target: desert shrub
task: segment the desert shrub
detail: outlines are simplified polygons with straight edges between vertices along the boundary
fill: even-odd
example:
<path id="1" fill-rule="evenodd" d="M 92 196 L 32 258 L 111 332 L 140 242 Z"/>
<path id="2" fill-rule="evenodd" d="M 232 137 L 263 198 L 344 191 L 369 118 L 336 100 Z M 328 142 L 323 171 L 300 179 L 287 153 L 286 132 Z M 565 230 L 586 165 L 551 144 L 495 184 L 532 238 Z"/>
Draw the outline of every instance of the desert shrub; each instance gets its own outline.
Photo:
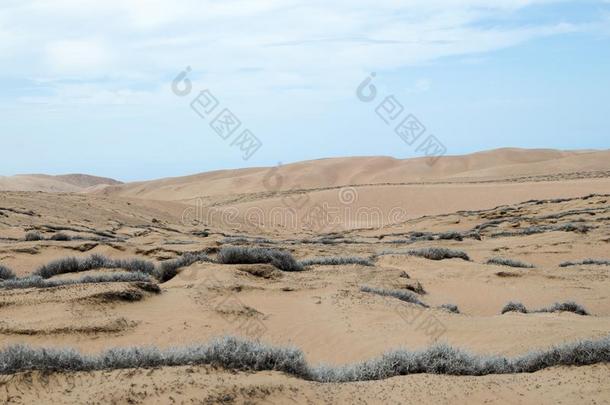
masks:
<path id="1" fill-rule="evenodd" d="M 197 262 L 203 261 L 208 263 L 213 260 L 203 253 L 186 253 L 175 259 L 162 262 L 155 273 L 156 278 L 161 282 L 169 281 L 177 275 L 180 268 L 187 267 Z"/>
<path id="2" fill-rule="evenodd" d="M 330 257 L 322 257 L 306 259 L 299 262 L 302 266 L 320 265 L 339 265 L 356 264 L 364 266 L 373 266 L 374 264 L 369 259 L 360 257 L 352 256 L 334 256 Z"/>
<path id="3" fill-rule="evenodd" d="M 114 260 L 98 254 L 94 254 L 88 257 L 82 258 L 69 257 L 56 260 L 42 266 L 37 269 L 33 274 L 40 276 L 46 279 L 57 275 L 70 273 L 81 272 L 103 268 L 113 269 L 118 268 L 134 272 L 138 272 L 153 275 L 155 271 L 155 267 L 153 263 L 139 259 L 122 259 Z"/>
<path id="4" fill-rule="evenodd" d="M 460 312 L 458 306 L 453 304 L 442 304 L 440 307 L 440 308 L 449 312 L 459 314 Z"/>
<path id="5" fill-rule="evenodd" d="M 527 309 L 523 304 L 519 302 L 515 302 L 511 301 L 504 306 L 501 312 L 503 314 L 509 312 L 513 312 L 528 313 Z"/>
<path id="6" fill-rule="evenodd" d="M 589 259 L 591 258 L 580 261 L 575 262 L 569 261 L 563 262 L 558 266 L 562 267 L 566 267 L 580 265 L 605 265 L 610 266 L 610 260 L 602 259 Z"/>
<path id="7" fill-rule="evenodd" d="M 94 275 L 89 275 L 76 279 L 50 280 L 37 275 L 20 278 L 11 279 L 0 283 L 0 289 L 15 289 L 38 288 L 50 288 L 68 285 L 85 284 L 105 283 L 114 282 L 142 282 L 151 283 L 151 279 L 149 275 L 139 272 L 121 272 L 119 273 L 114 273 Z"/>
<path id="8" fill-rule="evenodd" d="M 560 303 L 554 303 L 552 306 L 532 311 L 533 312 L 548 312 L 552 313 L 557 312 L 570 312 L 575 313 L 579 315 L 587 315 L 589 314 L 586 309 L 582 306 L 572 301 L 568 301 Z"/>
<path id="9" fill-rule="evenodd" d="M 460 258 L 469 262 L 470 258 L 464 251 L 455 250 L 439 247 L 428 247 L 430 248 L 425 248 L 408 250 L 404 251 L 394 250 L 389 250 L 383 251 L 376 256 L 389 255 L 408 255 L 413 256 L 420 257 L 432 260 L 440 260 L 456 258 Z"/>
<path id="10" fill-rule="evenodd" d="M 272 244 L 276 242 L 267 238 L 257 237 L 232 236 L 229 236 L 222 239 L 219 243 L 226 244 L 248 244 L 246 243 Z"/>
<path id="11" fill-rule="evenodd" d="M 36 348 L 21 344 L 8 346 L 0 350 L 0 375 L 35 370 L 65 372 L 190 365 L 209 365 L 226 369 L 255 372 L 260 371 L 278 371 L 307 380 L 325 383 L 336 383 L 377 380 L 398 376 L 423 373 L 450 375 L 478 376 L 494 374 L 531 373 L 550 367 L 563 366 L 579 366 L 610 362 L 610 337 L 594 340 L 584 340 L 534 351 L 512 358 L 494 355 L 488 356 L 478 355 L 442 344 L 417 351 L 399 350 L 388 352 L 376 358 L 344 366 L 308 365 L 302 350 L 292 347 L 278 347 L 232 337 L 225 337 L 206 344 L 162 350 L 154 347 L 139 347 L 111 348 L 97 355 L 83 354 L 73 349 Z"/>
<path id="12" fill-rule="evenodd" d="M 418 294 L 423 295 L 427 294 L 423 286 L 420 282 L 415 283 L 417 284 L 408 284 L 405 286 L 405 290 L 406 289 L 413 292 Z"/>
<path id="13" fill-rule="evenodd" d="M 72 238 L 68 235 L 64 233 L 60 232 L 53 234 L 50 239 L 54 241 L 70 241 Z"/>
<path id="14" fill-rule="evenodd" d="M 362 286 L 360 290 L 363 292 L 371 293 L 383 296 L 393 297 L 406 302 L 411 303 L 422 306 L 427 308 L 429 306 L 418 299 L 419 298 L 414 294 L 408 291 L 400 290 L 395 290 L 385 289 L 367 286 Z"/>
<path id="15" fill-rule="evenodd" d="M 44 239 L 42 235 L 38 232 L 34 231 L 29 231 L 31 232 L 27 232 L 25 236 L 25 241 L 39 241 Z"/>
<path id="16" fill-rule="evenodd" d="M 0 265 L 0 280 L 10 280 L 16 278 L 16 276 L 13 271 L 9 268 L 3 265 Z"/>
<path id="17" fill-rule="evenodd" d="M 555 303 L 549 307 L 533 310 L 527 310 L 523 304 L 514 302 L 510 302 L 503 308 L 502 313 L 503 314 L 506 312 L 512 311 L 524 313 L 544 313 L 567 312 L 572 312 L 581 315 L 589 315 L 586 309 L 582 306 L 572 301 L 568 301 L 560 303 Z"/>
<path id="18" fill-rule="evenodd" d="M 289 252 L 282 251 L 275 249 L 271 249 L 256 247 L 255 248 L 245 247 L 230 246 L 221 248 L 217 256 L 217 262 L 224 264 L 246 264 L 269 263 L 281 270 L 286 271 L 299 271 L 303 270 L 303 266 L 298 262 L 294 258 Z"/>
<path id="19" fill-rule="evenodd" d="M 453 232 L 448 232 L 440 233 L 438 236 L 439 239 L 444 240 L 454 240 L 461 241 L 463 240 L 463 236 L 459 232 L 451 231 Z"/>
<path id="20" fill-rule="evenodd" d="M 502 271 L 494 273 L 497 275 L 497 276 L 505 278 L 510 277 L 521 277 L 521 274 L 511 272 L 507 272 Z"/>
<path id="21" fill-rule="evenodd" d="M 486 263 L 488 264 L 508 266 L 512 267 L 521 268 L 534 268 L 534 266 L 530 264 L 516 260 L 506 258 L 498 257 L 494 257 L 489 259 L 488 259 Z"/>
<path id="22" fill-rule="evenodd" d="M 569 232 L 586 233 L 590 230 L 594 228 L 593 227 L 583 224 L 578 224 L 568 223 L 566 224 L 560 225 L 555 228 L 555 230 Z"/>
<path id="23" fill-rule="evenodd" d="M 134 272 L 141 272 L 146 274 L 155 275 L 155 266 L 152 262 L 136 258 L 131 259 L 120 259 L 111 261 L 111 268 L 118 268 Z"/>

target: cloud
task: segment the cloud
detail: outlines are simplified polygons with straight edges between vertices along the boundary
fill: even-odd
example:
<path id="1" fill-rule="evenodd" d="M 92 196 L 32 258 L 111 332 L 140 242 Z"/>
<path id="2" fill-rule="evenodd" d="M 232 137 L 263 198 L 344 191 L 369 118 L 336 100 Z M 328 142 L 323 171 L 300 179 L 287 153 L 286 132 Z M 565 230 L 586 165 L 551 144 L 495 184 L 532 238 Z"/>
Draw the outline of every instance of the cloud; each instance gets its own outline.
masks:
<path id="1" fill-rule="evenodd" d="M 106 70 L 112 63 L 112 59 L 110 47 L 99 40 L 61 40 L 48 43 L 45 47 L 45 63 L 51 73 L 56 73 L 60 75 L 78 75 L 95 73 L 99 75 L 104 75 Z"/>
<path id="2" fill-rule="evenodd" d="M 204 0 L 104 0 L 23 0 L 8 2 L 0 14 L 0 75 L 7 77 L 33 78 L 44 77 L 55 82 L 56 91 L 63 103 L 72 90 L 61 81 L 68 79 L 95 82 L 102 78 L 108 81 L 106 90 L 113 94 L 122 86 L 128 94 L 130 83 L 151 82 L 154 89 L 161 89 L 185 65 L 193 66 L 195 79 L 204 85 L 212 83 L 226 94 L 235 95 L 245 92 L 278 92 L 300 89 L 318 90 L 328 97 L 343 92 L 369 70 L 395 69 L 453 55 L 473 56 L 538 38 L 585 29 L 580 26 L 560 21 L 541 25 L 504 25 L 497 23 L 532 6 L 543 6 L 558 2 L 550 0 L 499 0 L 492 2 L 480 0 L 340 0 L 331 2 L 319 0 Z M 134 100 L 140 99 L 139 91 L 133 90 Z M 104 101 L 109 97 L 92 98 Z"/>

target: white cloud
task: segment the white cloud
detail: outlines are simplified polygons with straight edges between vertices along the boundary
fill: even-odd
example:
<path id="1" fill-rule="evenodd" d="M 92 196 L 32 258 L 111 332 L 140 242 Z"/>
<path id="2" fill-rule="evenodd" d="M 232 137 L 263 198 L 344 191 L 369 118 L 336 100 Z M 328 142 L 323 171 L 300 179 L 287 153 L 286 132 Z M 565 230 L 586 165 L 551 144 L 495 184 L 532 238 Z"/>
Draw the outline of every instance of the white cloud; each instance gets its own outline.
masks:
<path id="1" fill-rule="evenodd" d="M 115 92 L 124 83 L 145 81 L 156 91 L 166 86 L 171 77 L 186 65 L 191 65 L 204 83 L 212 83 L 226 94 L 269 91 L 273 89 L 317 89 L 332 97 L 333 92 L 340 92 L 361 78 L 364 72 L 372 70 L 394 69 L 452 55 L 474 55 L 514 45 L 536 38 L 577 30 L 582 27 L 563 24 L 516 26 L 489 26 L 481 24 L 491 19 L 510 15 L 526 6 L 549 3 L 554 0 L 497 0 L 493 2 L 478 0 L 340 0 L 331 2 L 319 0 L 129 0 L 23 0 L 9 2 L 0 9 L 0 75 L 7 77 L 45 77 L 59 82 L 67 78 L 89 82 L 103 78 L 110 81 L 108 91 Z M 71 91 L 63 91 L 63 98 Z"/>
<path id="2" fill-rule="evenodd" d="M 110 48 L 103 41 L 97 40 L 61 40 L 48 43 L 45 48 L 45 63 L 50 71 L 59 75 L 95 74 L 104 75 L 105 71 L 111 66 L 112 58 Z"/>

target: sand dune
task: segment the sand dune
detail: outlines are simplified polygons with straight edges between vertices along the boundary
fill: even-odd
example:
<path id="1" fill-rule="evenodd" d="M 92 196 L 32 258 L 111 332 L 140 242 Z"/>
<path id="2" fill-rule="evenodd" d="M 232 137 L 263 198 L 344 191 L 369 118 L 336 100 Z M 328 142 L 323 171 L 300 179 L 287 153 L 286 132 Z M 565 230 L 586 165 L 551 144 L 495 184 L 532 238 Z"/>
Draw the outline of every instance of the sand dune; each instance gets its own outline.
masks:
<path id="1" fill-rule="evenodd" d="M 431 166 L 426 158 L 405 159 L 401 160 L 388 157 L 357 157 L 324 159 L 288 164 L 273 168 L 256 168 L 216 171 L 181 177 L 169 178 L 145 182 L 137 182 L 102 189 L 104 194 L 117 196 L 161 200 L 183 201 L 199 197 L 211 197 L 232 194 L 263 193 L 301 189 L 320 189 L 354 185 L 393 183 L 477 181 L 486 181 L 524 176 L 547 176 L 562 173 L 610 171 L 610 151 L 561 151 L 545 149 L 533 150 L 506 148 L 460 156 L 443 157 Z"/>
<path id="2" fill-rule="evenodd" d="M 112 179 L 82 174 L 77 174 L 59 175 L 55 176 L 40 174 L 25 174 L 27 175 L 4 176 L 0 176 L 0 190 L 5 191 L 32 191 L 55 192 L 77 192 L 86 190 L 86 189 L 102 185 L 117 185 L 122 183 Z"/>
<path id="3" fill-rule="evenodd" d="M 0 191 L 0 263 L 23 279 L 41 266 L 66 257 L 88 258 L 92 254 L 107 256 L 99 267 L 83 269 L 69 266 L 65 273 L 52 273 L 47 281 L 56 285 L 15 288 L 0 281 L 0 350 L 17 343 L 48 347 L 69 347 L 91 354 L 113 347 L 142 346 L 170 347 L 204 343 L 218 336 L 232 335 L 300 348 L 310 363 L 340 365 L 374 358 L 394 348 L 422 349 L 441 342 L 476 353 L 514 356 L 564 343 L 610 335 L 610 279 L 607 265 L 610 228 L 610 151 L 501 150 L 445 158 L 430 168 L 424 159 L 399 160 L 385 157 L 327 159 L 291 164 L 277 169 L 259 168 L 217 172 L 138 183 L 118 184 L 86 176 L 15 176 L 2 183 L 61 192 Z M 27 403 L 37 400 L 55 403 L 91 402 L 142 403 L 186 402 L 195 399 L 208 403 L 404 403 L 406 399 L 423 403 L 607 403 L 610 397 L 607 361 L 592 365 L 551 367 L 533 373 L 475 376 L 421 374 L 352 383 L 317 383 L 274 371 L 246 372 L 198 365 L 77 372 L 28 370 L 0 376 L 0 402 Z M 260 247 L 288 252 L 296 259 L 351 257 L 364 261 L 329 265 L 320 259 L 298 271 L 284 271 L 276 262 L 225 264 L 218 251 L 229 246 Z M 108 264 L 135 258 L 152 266 L 149 280 L 76 283 L 81 277 L 107 275 L 128 269 Z M 506 302 L 517 300 L 533 311 L 559 302 L 574 301 L 588 310 L 589 315 L 566 312 L 501 312 Z M 410 249 L 448 248 L 467 256 L 439 261 L 404 253 Z M 303 220 L 311 208 L 325 204 L 336 212 L 336 227 Z M 185 263 L 168 279 L 157 276 L 165 263 L 191 257 L 185 253 L 196 253 L 197 261 Z M 423 305 L 373 293 L 362 286 L 414 294 Z M 278 208 L 297 213 L 297 222 L 289 225 L 276 216 Z M 279 173 L 283 181 L 280 187 L 266 188 L 262 180 Z M 518 267 L 487 262 L 492 258 L 510 259 L 530 266 Z M 456 304 L 460 313 L 447 311 L 442 304 Z M 600 264 L 577 263 L 590 258 L 598 259 Z M 38 239 L 25 238 L 30 231 L 39 233 Z M 229 217 L 209 216 L 228 211 Z M 379 209 L 378 218 L 366 209 Z"/>

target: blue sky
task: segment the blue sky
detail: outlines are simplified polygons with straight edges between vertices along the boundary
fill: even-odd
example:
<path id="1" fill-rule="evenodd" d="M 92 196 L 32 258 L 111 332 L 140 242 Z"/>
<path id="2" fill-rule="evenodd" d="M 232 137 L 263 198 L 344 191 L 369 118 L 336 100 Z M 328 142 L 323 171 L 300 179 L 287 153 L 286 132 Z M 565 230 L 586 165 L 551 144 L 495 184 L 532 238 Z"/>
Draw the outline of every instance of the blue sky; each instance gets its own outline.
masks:
<path id="1" fill-rule="evenodd" d="M 0 5 L 0 132 L 3 136 L 0 174 L 84 172 L 128 181 L 182 175 L 217 169 L 267 165 L 334 156 L 387 155 L 399 158 L 419 156 L 415 147 L 407 145 L 375 113 L 375 107 L 384 96 L 392 95 L 446 146 L 449 155 L 507 146 L 571 149 L 608 149 L 610 141 L 610 1 L 497 0 L 325 1 L 274 0 L 226 1 L 162 0 L 139 1 L 7 0 Z M 208 125 L 213 117 L 200 118 L 188 105 L 205 88 L 219 100 L 220 108 L 229 108 L 239 119 L 263 144 L 247 162 L 231 140 L 221 139 Z M 371 71 L 377 73 L 373 82 L 381 98 L 365 104 L 356 97 L 356 88 Z M 171 91 L 171 82 L 187 65 L 193 92 L 181 98 Z"/>

